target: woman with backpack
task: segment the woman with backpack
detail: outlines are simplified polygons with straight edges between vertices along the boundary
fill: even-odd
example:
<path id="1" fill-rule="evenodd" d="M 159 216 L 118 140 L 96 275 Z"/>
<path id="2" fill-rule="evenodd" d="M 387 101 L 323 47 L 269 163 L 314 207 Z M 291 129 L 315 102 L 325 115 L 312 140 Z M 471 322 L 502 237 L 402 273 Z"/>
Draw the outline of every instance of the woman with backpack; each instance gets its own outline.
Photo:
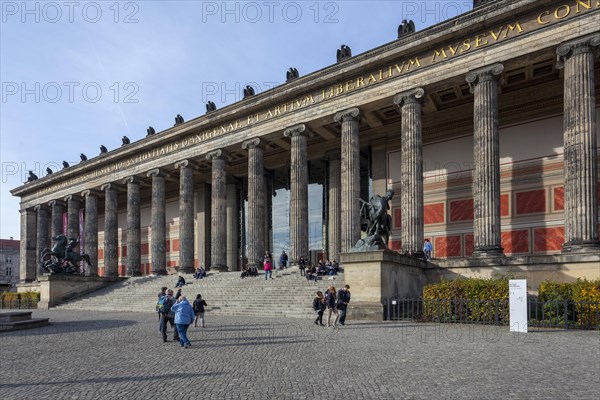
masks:
<path id="1" fill-rule="evenodd" d="M 326 306 L 328 310 L 328 320 L 327 327 L 331 326 L 330 322 L 332 313 L 336 315 L 333 326 L 335 327 L 339 318 L 338 310 L 336 306 L 337 300 L 337 295 L 335 287 L 331 284 L 328 289 L 326 294 L 325 299 Z"/>
<path id="2" fill-rule="evenodd" d="M 201 294 L 198 294 L 193 304 L 194 314 L 195 312 L 195 317 L 194 326 L 197 327 L 198 318 L 199 319 L 200 319 L 201 326 L 203 329 L 205 325 L 204 322 L 204 318 L 205 306 L 207 306 L 207 304 L 202 298 Z"/>

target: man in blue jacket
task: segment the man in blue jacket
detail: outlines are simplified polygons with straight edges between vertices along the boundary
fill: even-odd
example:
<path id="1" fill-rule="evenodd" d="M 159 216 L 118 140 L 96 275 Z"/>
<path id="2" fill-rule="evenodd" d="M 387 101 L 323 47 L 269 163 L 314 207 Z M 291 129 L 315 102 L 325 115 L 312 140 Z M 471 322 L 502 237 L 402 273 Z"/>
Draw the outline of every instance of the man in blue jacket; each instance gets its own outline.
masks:
<path id="1" fill-rule="evenodd" d="M 181 296 L 176 304 L 173 305 L 172 309 L 175 313 L 174 321 L 179 335 L 179 342 L 181 347 L 189 348 L 192 345 L 187 337 L 187 330 L 190 324 L 194 321 L 195 315 L 192 305 L 190 304 L 185 296 Z"/>
<path id="2" fill-rule="evenodd" d="M 160 316 L 160 330 L 163 338 L 163 342 L 167 342 L 167 323 L 168 323 L 175 328 L 173 340 L 178 342 L 179 338 L 178 333 L 176 329 L 174 320 L 175 314 L 173 308 L 176 301 L 173 296 L 173 289 L 168 289 L 166 294 L 163 298 L 159 299 L 159 303 L 163 303 L 163 309 L 159 310 Z"/>

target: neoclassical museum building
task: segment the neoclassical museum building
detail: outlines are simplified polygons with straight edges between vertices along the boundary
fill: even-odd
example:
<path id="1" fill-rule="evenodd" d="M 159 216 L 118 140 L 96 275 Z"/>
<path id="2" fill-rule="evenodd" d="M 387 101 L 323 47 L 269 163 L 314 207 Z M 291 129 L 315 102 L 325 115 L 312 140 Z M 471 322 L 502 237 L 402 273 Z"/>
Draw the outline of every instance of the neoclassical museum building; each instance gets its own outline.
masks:
<path id="1" fill-rule="evenodd" d="M 166 273 L 169 266 L 189 273 L 200 263 L 217 270 L 239 270 L 244 264 L 257 264 L 272 246 L 273 192 L 283 188 L 289 190 L 290 261 L 309 254 L 308 185 L 323 184 L 323 256 L 337 260 L 361 238 L 360 200 L 392 189 L 396 193 L 391 202 L 392 232 L 390 248 L 407 254 L 420 251 L 426 238 L 433 242 L 433 263 L 440 268 L 504 267 L 550 265 L 570 277 L 597 277 L 600 269 L 598 156 L 600 75 L 600 2 L 596 0 L 501 0 L 475 2 L 474 10 L 415 33 L 407 23 L 394 41 L 355 56 L 345 47 L 338 51 L 338 63 L 301 77 L 291 70 L 286 83 L 262 93 L 248 92 L 243 100 L 218 110 L 208 105 L 206 114 L 184 122 L 179 117 L 174 127 L 145 137 L 15 188 L 11 193 L 21 198 L 21 281 L 34 281 L 40 273 L 38 256 L 60 232 L 81 239 L 81 250 L 91 256 L 93 266 L 85 274 L 107 276 L 130 276 Z"/>

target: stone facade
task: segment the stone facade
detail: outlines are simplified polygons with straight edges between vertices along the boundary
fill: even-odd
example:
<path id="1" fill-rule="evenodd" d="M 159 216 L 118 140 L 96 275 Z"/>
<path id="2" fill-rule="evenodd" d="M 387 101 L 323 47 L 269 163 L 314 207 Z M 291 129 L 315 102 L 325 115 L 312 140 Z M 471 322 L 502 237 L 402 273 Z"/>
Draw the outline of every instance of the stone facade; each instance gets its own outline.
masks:
<path id="1" fill-rule="evenodd" d="M 578 253 L 600 251 L 598 224 L 597 94 L 600 5 L 595 2 L 567 1 L 500 0 L 477 8 L 457 18 L 411 34 L 377 48 L 226 107 L 14 189 L 12 193 L 21 198 L 21 281 L 32 281 L 39 275 L 36 253 L 50 242 L 49 237 L 67 231 L 69 235 L 80 236 L 79 210 L 84 208 L 84 248 L 98 262 L 85 273 L 107 275 L 166 274 L 169 266 L 188 272 L 200 264 L 221 270 L 236 270 L 245 265 L 259 265 L 273 244 L 272 196 L 275 190 L 289 189 L 290 260 L 310 254 L 308 186 L 313 183 L 324 184 L 325 257 L 337 259 L 361 238 L 361 198 L 390 189 L 397 191 L 390 209 L 393 222 L 392 249 L 419 255 L 424 237 L 433 240 L 435 257 L 473 260 L 490 265 L 505 265 L 506 256 L 517 253 Z M 560 118 L 564 127 L 531 146 L 506 145 L 519 142 L 509 134 L 520 126 L 531 126 Z M 539 133 L 533 128 L 517 139 L 525 141 Z M 551 148 L 545 144 L 559 137 L 560 142 Z M 455 174 L 452 168 L 472 163 Z M 538 155 L 536 148 L 548 148 L 547 152 Z"/>

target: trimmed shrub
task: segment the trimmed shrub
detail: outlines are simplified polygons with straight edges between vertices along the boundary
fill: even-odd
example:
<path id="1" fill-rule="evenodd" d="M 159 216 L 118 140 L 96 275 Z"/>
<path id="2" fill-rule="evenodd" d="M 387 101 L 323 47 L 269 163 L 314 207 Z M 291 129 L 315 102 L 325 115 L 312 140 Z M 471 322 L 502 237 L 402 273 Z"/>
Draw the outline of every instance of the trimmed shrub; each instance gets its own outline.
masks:
<path id="1" fill-rule="evenodd" d="M 424 309 L 424 318 L 431 320 L 437 320 L 441 322 L 466 322 L 497 323 L 508 322 L 508 297 L 509 293 L 508 286 L 509 277 L 504 277 L 497 279 L 469 278 L 463 278 L 451 281 L 443 281 L 439 283 L 425 286 L 423 291 Z"/>
<path id="2" fill-rule="evenodd" d="M 29 292 L 18 293 L 14 292 L 6 292 L 2 293 L 2 308 L 23 309 L 36 308 L 38 303 L 40 299 L 40 293 L 31 291 Z"/>

